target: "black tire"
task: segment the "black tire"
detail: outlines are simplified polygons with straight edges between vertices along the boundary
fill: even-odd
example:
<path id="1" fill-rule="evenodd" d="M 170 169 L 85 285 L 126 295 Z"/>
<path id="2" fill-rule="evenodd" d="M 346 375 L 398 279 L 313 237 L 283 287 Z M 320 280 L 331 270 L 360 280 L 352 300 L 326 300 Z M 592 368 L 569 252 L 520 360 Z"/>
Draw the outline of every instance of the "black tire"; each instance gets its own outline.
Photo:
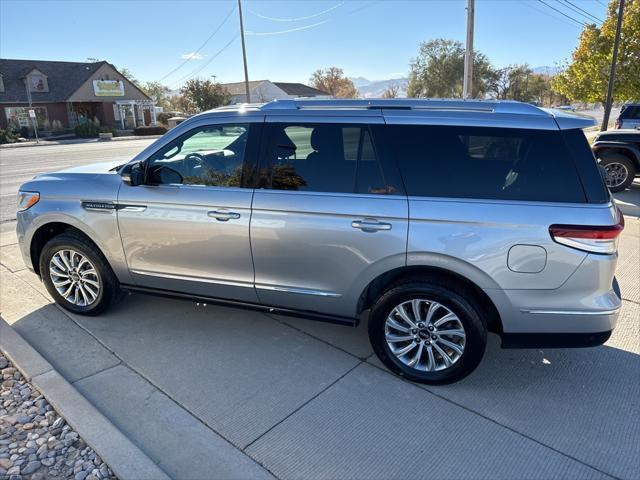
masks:
<path id="1" fill-rule="evenodd" d="M 600 165 L 609 173 L 607 169 L 617 165 L 625 168 L 618 167 L 619 171 L 626 169 L 626 177 L 621 183 L 611 187 L 606 177 L 607 185 L 612 193 L 621 192 L 631 185 L 636 175 L 637 170 L 633 162 L 627 157 L 625 155 L 613 153 L 604 154 L 599 160 Z"/>
<path id="2" fill-rule="evenodd" d="M 49 293 L 56 302 L 65 309 L 78 314 L 91 316 L 98 315 L 120 296 L 120 284 L 104 256 L 96 246 L 89 240 L 81 235 L 70 233 L 63 233 L 53 238 L 46 243 L 42 250 L 39 261 L 39 266 L 41 277 Z M 87 305 L 77 305 L 67 300 L 61 295 L 53 284 L 50 272 L 50 263 L 53 256 L 58 252 L 67 249 L 73 250 L 84 256 L 93 266 L 96 271 L 100 287 L 94 301 Z"/>
<path id="3" fill-rule="evenodd" d="M 471 373 L 479 364 L 484 354 L 487 341 L 487 327 L 479 308 L 474 299 L 457 290 L 440 284 L 420 281 L 412 281 L 395 285 L 382 294 L 371 309 L 369 320 L 369 336 L 373 349 L 380 360 L 393 372 L 412 381 L 427 384 L 445 384 L 454 382 L 463 378 Z M 457 316 L 463 327 L 466 335 L 463 353 L 451 366 L 440 371 L 426 371 L 413 368 L 401 362 L 391 350 L 385 337 L 385 325 L 387 318 L 394 308 L 404 302 L 412 299 L 429 299 L 441 304 Z"/>

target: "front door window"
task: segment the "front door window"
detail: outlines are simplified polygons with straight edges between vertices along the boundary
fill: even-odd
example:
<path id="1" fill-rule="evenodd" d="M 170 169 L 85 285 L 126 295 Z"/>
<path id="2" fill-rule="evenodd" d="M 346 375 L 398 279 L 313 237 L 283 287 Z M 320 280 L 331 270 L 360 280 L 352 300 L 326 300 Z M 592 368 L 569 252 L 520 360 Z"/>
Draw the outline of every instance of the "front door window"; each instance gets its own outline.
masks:
<path id="1" fill-rule="evenodd" d="M 146 171 L 146 183 L 155 185 L 166 184 L 201 185 L 223 187 L 240 187 L 242 182 L 243 166 L 249 133 L 249 124 L 244 124 L 206 126 L 195 129 L 180 137 L 156 152 L 149 160 Z"/>

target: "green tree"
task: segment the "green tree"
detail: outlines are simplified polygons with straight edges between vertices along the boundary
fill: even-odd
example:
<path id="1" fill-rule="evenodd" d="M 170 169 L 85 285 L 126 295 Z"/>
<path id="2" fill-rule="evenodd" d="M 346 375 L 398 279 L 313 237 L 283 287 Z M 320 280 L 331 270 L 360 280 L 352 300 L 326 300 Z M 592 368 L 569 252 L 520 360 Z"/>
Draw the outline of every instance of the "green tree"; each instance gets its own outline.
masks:
<path id="1" fill-rule="evenodd" d="M 166 86 L 158 82 L 147 82 L 140 86 L 141 90 L 148 96 L 155 101 L 156 105 L 165 109 L 168 109 L 170 105 L 169 103 L 168 94 L 170 93 L 170 89 Z"/>
<path id="2" fill-rule="evenodd" d="M 564 71 L 554 78 L 552 85 L 555 91 L 566 96 L 569 100 L 605 103 L 615 35 L 619 0 L 612 0 L 608 7 L 607 17 L 600 27 L 594 24 L 587 24 L 581 33 L 578 46 L 573 53 L 571 61 L 566 64 Z M 626 0 L 617 67 L 616 80 L 614 86 L 614 100 L 620 102 L 640 99 L 640 0 Z"/>
<path id="3" fill-rule="evenodd" d="M 137 87 L 142 89 L 141 83 L 133 74 L 129 69 L 125 67 L 121 68 L 114 66 L 118 72 L 119 72 L 132 83 L 137 86 Z"/>
<path id="4" fill-rule="evenodd" d="M 351 80 L 344 75 L 344 71 L 340 68 L 336 67 L 328 67 L 330 68 L 320 69 L 315 71 L 310 78 L 310 82 L 313 87 L 328 93 L 335 98 L 357 98 L 358 92 Z"/>
<path id="5" fill-rule="evenodd" d="M 213 109 L 230 103 L 231 95 L 227 89 L 219 83 L 210 80 L 192 79 L 185 83 L 181 90 L 183 109 L 189 113 L 203 111 Z"/>
<path id="6" fill-rule="evenodd" d="M 463 92 L 464 60 L 465 49 L 462 43 L 458 41 L 442 39 L 436 39 L 421 43 L 418 56 L 412 60 L 410 67 L 409 82 L 407 92 L 408 97 L 461 97 Z M 473 84 L 472 93 L 475 98 L 483 98 L 489 89 L 489 87 L 495 79 L 496 74 L 487 57 L 479 52 L 475 52 L 474 57 Z"/>

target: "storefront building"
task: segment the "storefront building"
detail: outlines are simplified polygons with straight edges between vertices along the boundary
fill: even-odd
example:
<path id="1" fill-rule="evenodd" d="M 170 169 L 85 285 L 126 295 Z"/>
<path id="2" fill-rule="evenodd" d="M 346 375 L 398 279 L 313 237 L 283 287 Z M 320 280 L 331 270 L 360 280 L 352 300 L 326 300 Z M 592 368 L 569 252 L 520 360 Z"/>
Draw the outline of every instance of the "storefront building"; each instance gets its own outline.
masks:
<path id="1" fill-rule="evenodd" d="M 33 127 L 33 121 L 29 116 L 29 110 L 34 110 L 39 129 L 50 130 L 72 128 L 89 120 L 120 129 L 130 129 L 136 127 L 156 124 L 154 102 L 134 84 L 116 70 L 114 66 L 105 61 L 90 63 L 0 59 L 0 128 L 16 130 Z"/>

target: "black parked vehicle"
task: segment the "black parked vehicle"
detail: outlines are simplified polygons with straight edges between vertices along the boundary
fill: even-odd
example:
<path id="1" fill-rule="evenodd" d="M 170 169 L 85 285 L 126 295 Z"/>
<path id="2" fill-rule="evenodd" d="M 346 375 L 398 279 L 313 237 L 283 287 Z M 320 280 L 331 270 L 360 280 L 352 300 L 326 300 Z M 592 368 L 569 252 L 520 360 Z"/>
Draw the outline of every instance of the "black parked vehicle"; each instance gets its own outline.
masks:
<path id="1" fill-rule="evenodd" d="M 640 174 L 640 130 L 614 130 L 600 133 L 596 138 L 592 146 L 592 150 L 597 158 L 599 163 L 604 169 L 606 173 L 605 181 L 607 185 L 612 192 L 618 192 L 623 190 L 630 186 L 636 176 Z"/>

